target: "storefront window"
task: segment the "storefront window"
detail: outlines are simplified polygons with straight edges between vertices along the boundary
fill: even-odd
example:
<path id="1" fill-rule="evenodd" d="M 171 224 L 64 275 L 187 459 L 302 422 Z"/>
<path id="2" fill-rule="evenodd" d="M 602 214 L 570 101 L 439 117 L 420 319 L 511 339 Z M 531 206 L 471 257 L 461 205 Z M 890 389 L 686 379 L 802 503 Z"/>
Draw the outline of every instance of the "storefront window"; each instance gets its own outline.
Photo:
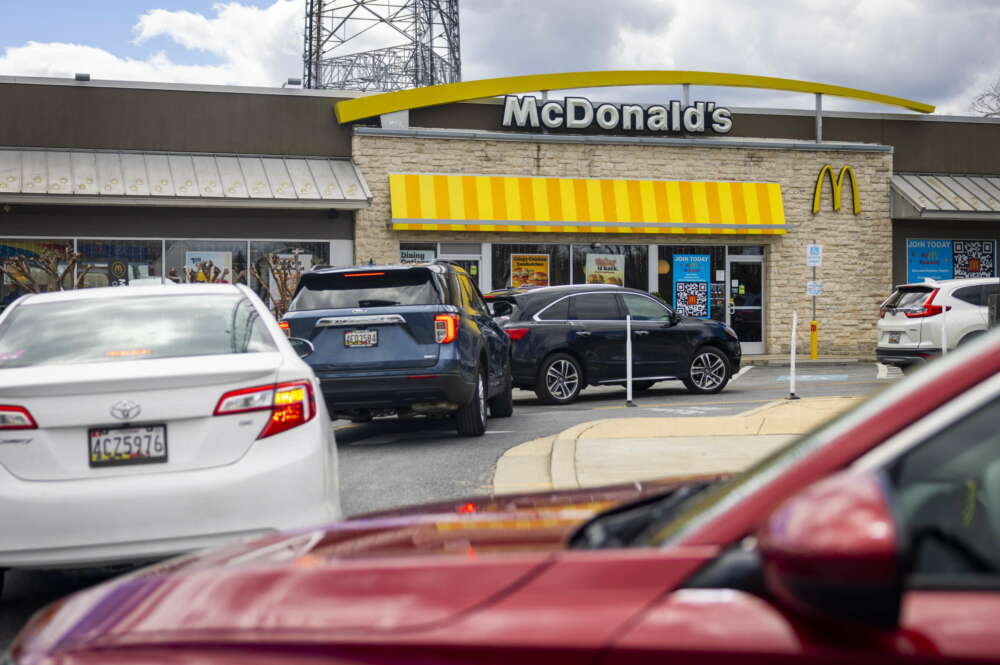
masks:
<path id="1" fill-rule="evenodd" d="M 764 255 L 764 250 L 763 246 L 755 245 L 730 245 L 727 252 L 731 255 Z"/>
<path id="2" fill-rule="evenodd" d="M 573 284 L 610 284 L 648 290 L 648 266 L 647 262 L 648 248 L 644 245 L 573 245 L 572 250 L 573 272 Z"/>
<path id="3" fill-rule="evenodd" d="M 330 261 L 330 242 L 251 241 L 251 278 L 250 283 L 257 294 L 274 310 L 284 312 L 293 295 L 298 282 L 299 275 L 320 265 L 328 265 Z"/>
<path id="4" fill-rule="evenodd" d="M 408 264 L 425 263 L 433 261 L 437 256 L 437 247 L 436 243 L 401 243 L 400 248 L 400 262 L 403 264 Z"/>
<path id="5" fill-rule="evenodd" d="M 73 241 L 69 239 L 46 239 L 0 238 L 0 310 L 18 297 L 26 293 L 41 292 L 58 290 L 59 276 L 63 276 L 63 288 L 72 288 L 74 272 L 67 262 L 73 251 Z"/>
<path id="6" fill-rule="evenodd" d="M 725 287 L 726 251 L 725 246 L 706 246 L 676 245 L 658 247 L 658 296 L 682 314 L 726 321 Z"/>
<path id="7" fill-rule="evenodd" d="M 192 282 L 247 283 L 247 241 L 214 241 L 194 239 L 190 240 L 166 240 L 166 255 L 167 277 L 173 281 L 184 283 Z"/>
<path id="8" fill-rule="evenodd" d="M 535 286 L 562 285 L 570 283 L 570 247 L 566 245 L 522 244 L 492 244 L 492 288 L 499 289 L 514 286 Z"/>
<path id="9" fill-rule="evenodd" d="M 81 287 L 99 287 L 162 283 L 162 243 L 158 240 L 129 240 L 79 239 L 76 244 L 81 257 L 78 273 L 82 275 Z"/>

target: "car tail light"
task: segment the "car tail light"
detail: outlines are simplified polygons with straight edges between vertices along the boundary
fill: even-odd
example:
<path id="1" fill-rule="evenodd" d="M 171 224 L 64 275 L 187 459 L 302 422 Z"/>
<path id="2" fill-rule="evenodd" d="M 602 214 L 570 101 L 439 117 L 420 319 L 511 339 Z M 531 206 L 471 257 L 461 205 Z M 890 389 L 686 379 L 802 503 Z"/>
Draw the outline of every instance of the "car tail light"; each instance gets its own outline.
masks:
<path id="1" fill-rule="evenodd" d="M 530 328 L 505 328 L 505 331 L 510 338 L 515 341 L 522 339 L 530 332 Z"/>
<path id="2" fill-rule="evenodd" d="M 291 336 L 290 328 L 290 324 L 287 320 L 282 320 L 278 322 L 279 328 L 283 331 L 287 338 Z"/>
<path id="3" fill-rule="evenodd" d="M 909 318 L 921 318 L 933 316 L 939 314 L 943 311 L 943 307 L 938 305 L 933 304 L 934 299 L 940 290 L 935 288 L 919 308 L 904 310 L 905 316 Z"/>
<path id="4" fill-rule="evenodd" d="M 267 410 L 271 412 L 269 420 L 257 438 L 262 439 L 288 430 L 312 420 L 316 413 L 315 399 L 311 383 L 307 381 L 295 381 L 286 383 L 235 390 L 224 394 L 220 399 L 214 413 L 217 416 Z"/>
<path id="5" fill-rule="evenodd" d="M 456 314 L 448 313 L 446 314 L 440 314 L 436 315 L 434 321 L 435 341 L 440 344 L 452 343 L 457 337 L 459 316 Z"/>
<path id="6" fill-rule="evenodd" d="M 14 430 L 37 429 L 37 425 L 30 413 L 27 409 L 19 406 L 12 406 L 0 405 L 0 431 L 9 430 Z"/>
<path id="7" fill-rule="evenodd" d="M 880 319 L 885 317 L 886 313 L 886 309 L 883 305 L 881 308 L 880 306 L 879 313 Z"/>

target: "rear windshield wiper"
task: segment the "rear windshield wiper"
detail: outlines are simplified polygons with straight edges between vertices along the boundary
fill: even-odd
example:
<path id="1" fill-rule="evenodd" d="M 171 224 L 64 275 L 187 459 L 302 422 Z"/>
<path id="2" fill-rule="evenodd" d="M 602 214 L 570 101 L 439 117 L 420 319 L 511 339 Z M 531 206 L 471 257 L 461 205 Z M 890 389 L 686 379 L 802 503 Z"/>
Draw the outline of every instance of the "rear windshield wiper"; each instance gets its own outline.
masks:
<path id="1" fill-rule="evenodd" d="M 401 304 L 399 302 L 388 300 L 369 299 L 365 300 L 358 300 L 358 307 L 368 307 L 389 306 Z"/>

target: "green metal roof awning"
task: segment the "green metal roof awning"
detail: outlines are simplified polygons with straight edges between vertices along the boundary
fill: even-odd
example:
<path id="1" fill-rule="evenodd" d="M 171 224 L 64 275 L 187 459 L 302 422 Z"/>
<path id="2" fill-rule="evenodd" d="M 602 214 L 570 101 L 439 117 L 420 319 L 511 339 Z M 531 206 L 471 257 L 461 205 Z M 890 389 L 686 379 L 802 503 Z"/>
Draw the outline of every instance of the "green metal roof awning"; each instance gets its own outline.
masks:
<path id="1" fill-rule="evenodd" d="M 0 148 L 0 203 L 40 203 L 44 204 L 309 209 L 356 209 L 369 207 L 372 196 L 359 170 L 350 160 L 318 157 L 259 156 L 255 155 Z"/>
<path id="2" fill-rule="evenodd" d="M 928 219 L 1000 221 L 1000 176 L 977 176 L 942 174 L 907 174 L 897 173 L 892 176 L 892 218 L 897 219 Z"/>

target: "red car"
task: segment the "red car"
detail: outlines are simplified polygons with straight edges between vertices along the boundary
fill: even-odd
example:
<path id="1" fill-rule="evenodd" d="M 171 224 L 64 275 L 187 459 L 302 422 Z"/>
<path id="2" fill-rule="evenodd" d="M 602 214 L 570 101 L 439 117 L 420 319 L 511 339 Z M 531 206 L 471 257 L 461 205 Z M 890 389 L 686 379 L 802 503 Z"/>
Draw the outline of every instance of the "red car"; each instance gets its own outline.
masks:
<path id="1" fill-rule="evenodd" d="M 553 496 L 451 505 L 370 516 L 170 561 L 75 594 L 38 613 L 22 632 L 8 656 L 14 665 L 204 665 L 506 663 L 621 665 L 643 662 L 716 663 L 1000 661 L 1000 329 L 939 360 L 730 480 L 689 482 L 594 515 L 586 493 L 569 496 L 572 506 Z M 597 490 L 589 498 L 613 501 Z"/>

